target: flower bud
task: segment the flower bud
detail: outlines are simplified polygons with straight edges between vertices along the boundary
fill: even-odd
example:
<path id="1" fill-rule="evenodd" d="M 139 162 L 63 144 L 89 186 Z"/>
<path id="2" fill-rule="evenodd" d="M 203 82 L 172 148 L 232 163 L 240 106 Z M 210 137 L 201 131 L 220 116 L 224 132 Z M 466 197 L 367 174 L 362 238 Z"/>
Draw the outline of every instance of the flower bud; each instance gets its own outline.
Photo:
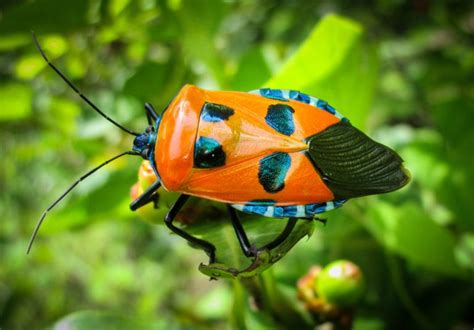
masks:
<path id="1" fill-rule="evenodd" d="M 149 161 L 143 160 L 138 171 L 138 181 L 131 187 L 130 193 L 131 201 L 136 200 L 150 185 L 156 181 L 156 176 L 151 166 Z M 155 224 L 163 224 L 163 220 L 166 213 L 166 208 L 156 209 L 153 202 L 143 206 L 136 210 L 136 212 L 140 218 L 148 222 Z"/>
<path id="2" fill-rule="evenodd" d="M 157 178 L 149 161 L 144 160 L 142 162 L 138 172 L 138 181 L 143 192 L 144 191 L 145 191 L 149 186 L 155 182 Z"/>

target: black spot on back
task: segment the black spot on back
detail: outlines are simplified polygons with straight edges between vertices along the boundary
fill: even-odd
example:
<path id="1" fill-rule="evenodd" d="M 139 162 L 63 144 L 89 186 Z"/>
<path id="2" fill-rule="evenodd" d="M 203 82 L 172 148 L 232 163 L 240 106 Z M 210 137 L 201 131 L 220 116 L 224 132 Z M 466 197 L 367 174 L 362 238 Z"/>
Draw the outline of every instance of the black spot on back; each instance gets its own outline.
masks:
<path id="1" fill-rule="evenodd" d="M 212 168 L 222 166 L 225 164 L 226 155 L 221 146 L 216 140 L 206 137 L 202 136 L 195 142 L 194 157 L 194 168 Z"/>
<path id="2" fill-rule="evenodd" d="M 267 114 L 265 118 L 267 124 L 278 132 L 285 135 L 289 136 L 294 133 L 295 127 L 293 117 L 294 110 L 291 106 L 284 104 L 275 104 L 269 106 Z"/>
<path id="3" fill-rule="evenodd" d="M 229 120 L 227 119 L 234 114 L 234 110 L 231 108 L 227 106 L 219 104 L 213 103 L 208 103 L 206 102 L 203 107 L 201 111 L 201 120 L 209 122 L 217 122 L 225 120 Z"/>
<path id="4" fill-rule="evenodd" d="M 265 157 L 260 160 L 258 176 L 259 182 L 267 192 L 274 193 L 281 191 L 284 187 L 285 183 L 284 181 L 287 173 L 291 165 L 291 158 L 287 153 L 281 152 L 277 152 Z"/>

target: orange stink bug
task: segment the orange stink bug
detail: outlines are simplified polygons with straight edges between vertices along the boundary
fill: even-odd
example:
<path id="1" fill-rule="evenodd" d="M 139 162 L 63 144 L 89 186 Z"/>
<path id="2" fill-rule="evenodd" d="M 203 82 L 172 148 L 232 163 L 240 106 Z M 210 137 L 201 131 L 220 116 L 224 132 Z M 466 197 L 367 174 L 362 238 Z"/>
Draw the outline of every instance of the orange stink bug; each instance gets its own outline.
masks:
<path id="1" fill-rule="evenodd" d="M 150 162 L 157 179 L 129 206 L 133 211 L 151 202 L 156 202 L 159 188 L 182 193 L 163 220 L 169 229 L 194 245 L 206 251 L 212 264 L 215 260 L 215 246 L 209 242 L 193 236 L 173 224 L 173 220 L 191 195 L 227 204 L 228 212 L 243 252 L 247 257 L 255 257 L 260 250 L 275 248 L 286 239 L 299 218 L 313 219 L 317 214 L 339 207 L 350 198 L 393 191 L 408 183 L 408 177 L 402 165 L 402 159 L 391 149 L 374 141 L 349 123 L 349 121 L 324 101 L 293 90 L 263 89 L 247 93 L 232 91 L 208 91 L 192 85 L 185 85 L 160 116 L 148 102 L 145 106 L 148 123 L 144 133 L 139 134 L 125 128 L 108 117 L 78 90 L 47 58 L 35 38 L 37 46 L 49 66 L 96 111 L 126 132 L 135 136 L 132 149 L 108 160 L 79 179 L 44 212 L 33 234 L 28 250 L 46 214 L 83 179 L 111 161 L 125 155 L 137 155 Z M 255 247 L 250 243 L 235 210 L 275 218 L 289 218 L 286 228 L 276 239 L 263 247 Z"/>

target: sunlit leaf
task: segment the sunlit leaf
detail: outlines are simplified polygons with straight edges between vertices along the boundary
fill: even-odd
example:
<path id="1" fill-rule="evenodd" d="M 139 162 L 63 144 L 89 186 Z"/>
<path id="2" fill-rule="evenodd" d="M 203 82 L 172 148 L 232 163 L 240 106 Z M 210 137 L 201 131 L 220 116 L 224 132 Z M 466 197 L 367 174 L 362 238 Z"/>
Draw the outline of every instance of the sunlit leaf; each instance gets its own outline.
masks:
<path id="1" fill-rule="evenodd" d="M 118 16 L 125 8 L 130 2 L 130 0 L 114 0 L 109 2 L 108 9 L 112 17 L 113 16 Z"/>
<path id="2" fill-rule="evenodd" d="M 34 77 L 47 65 L 42 56 L 38 54 L 36 55 L 29 55 L 25 56 L 18 60 L 15 66 L 16 76 L 21 79 L 30 79 Z"/>
<path id="3" fill-rule="evenodd" d="M 364 127 L 374 91 L 375 82 L 378 68 L 378 58 L 374 49 L 363 42 L 363 29 L 358 23 L 335 15 L 327 15 L 314 29 L 310 35 L 279 71 L 264 85 L 268 87 L 288 89 L 296 89 L 324 100 L 333 106 L 350 119 L 353 124 L 358 127 Z"/>
<path id="4" fill-rule="evenodd" d="M 12 82 L 5 84 L 0 84 L 0 121 L 18 120 L 23 119 L 29 116 L 31 112 L 32 97 L 32 93 L 31 88 L 27 85 L 19 83 Z"/>

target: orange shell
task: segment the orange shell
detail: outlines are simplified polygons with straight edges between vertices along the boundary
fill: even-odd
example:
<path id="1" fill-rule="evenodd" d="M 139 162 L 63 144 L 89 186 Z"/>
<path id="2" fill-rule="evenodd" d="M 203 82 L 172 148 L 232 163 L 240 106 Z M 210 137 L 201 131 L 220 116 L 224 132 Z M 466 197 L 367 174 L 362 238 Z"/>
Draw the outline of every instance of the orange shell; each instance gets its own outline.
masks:
<path id="1" fill-rule="evenodd" d="M 299 205 L 329 201 L 334 199 L 332 192 L 324 183 L 310 161 L 304 154 L 308 147 L 305 139 L 340 121 L 337 117 L 323 110 L 298 101 L 281 101 L 250 93 L 223 91 L 207 91 L 191 85 L 185 85 L 163 114 L 155 147 L 155 158 L 157 170 L 166 189 L 218 201 L 235 204 L 245 203 L 252 200 L 274 200 L 276 205 Z M 258 181 L 259 163 L 262 158 L 276 152 L 285 152 L 291 156 L 291 166 L 286 174 L 284 190 L 268 193 Z M 194 145 L 199 136 L 209 137 L 219 142 L 225 153 L 226 157 L 224 166 L 207 169 L 194 167 Z M 289 136 L 279 133 L 265 122 L 268 107 L 280 103 L 288 104 L 294 111 L 293 117 L 295 129 L 294 133 Z M 210 122 L 200 120 L 201 112 L 206 102 L 224 105 L 234 110 L 234 114 L 226 120 Z"/>

